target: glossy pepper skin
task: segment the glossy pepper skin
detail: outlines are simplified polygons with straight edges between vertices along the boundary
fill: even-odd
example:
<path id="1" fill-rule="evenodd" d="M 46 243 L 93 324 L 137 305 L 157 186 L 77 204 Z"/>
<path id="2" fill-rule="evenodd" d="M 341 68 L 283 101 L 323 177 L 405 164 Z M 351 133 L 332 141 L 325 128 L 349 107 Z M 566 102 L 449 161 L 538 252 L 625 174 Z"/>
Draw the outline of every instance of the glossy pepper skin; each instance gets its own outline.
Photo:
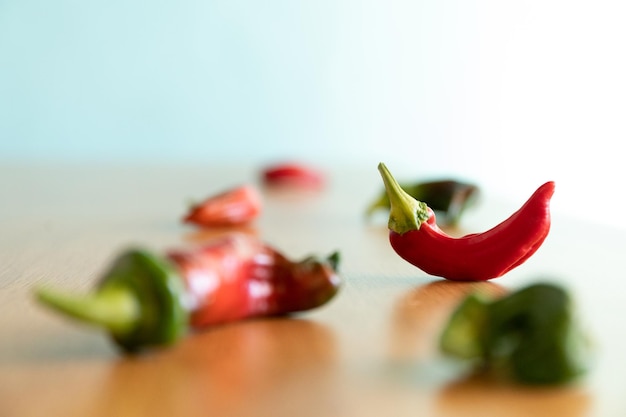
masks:
<path id="1" fill-rule="evenodd" d="M 298 262 L 292 262 L 274 248 L 255 238 L 238 234 L 230 234 L 193 251 L 173 251 L 168 253 L 168 258 L 176 264 L 189 290 L 192 305 L 190 322 L 192 326 L 200 328 L 206 326 L 252 317 L 277 315 L 312 309 L 328 302 L 337 292 L 340 282 L 335 270 L 337 259 L 335 254 L 326 262 L 320 262 L 313 258 L 308 258 Z"/>
<path id="2" fill-rule="evenodd" d="M 551 221 L 549 204 L 555 188 L 554 182 L 547 182 L 537 189 L 521 208 L 504 221 L 483 233 L 472 234 L 457 238 L 449 236 L 438 227 L 434 213 L 425 203 L 417 201 L 401 189 L 384 164 L 378 165 L 391 202 L 389 225 L 389 240 L 396 253 L 404 259 L 429 274 L 452 280 L 475 281 L 487 280 L 499 277 L 523 263 L 538 250 L 549 233 Z"/>
<path id="3" fill-rule="evenodd" d="M 338 254 L 334 253 L 326 261 L 309 258 L 299 261 L 290 261 L 276 250 L 254 237 L 242 234 L 228 234 L 195 248 L 172 251 L 164 256 L 136 249 L 123 252 L 104 275 L 96 289 L 88 295 L 70 295 L 44 288 L 37 290 L 37 298 L 44 305 L 62 314 L 108 330 L 114 340 L 124 351 L 134 352 L 153 346 L 162 346 L 175 343 L 191 329 L 199 329 L 236 320 L 258 317 L 280 315 L 309 310 L 323 305 L 335 296 L 342 282 L 337 274 Z"/>

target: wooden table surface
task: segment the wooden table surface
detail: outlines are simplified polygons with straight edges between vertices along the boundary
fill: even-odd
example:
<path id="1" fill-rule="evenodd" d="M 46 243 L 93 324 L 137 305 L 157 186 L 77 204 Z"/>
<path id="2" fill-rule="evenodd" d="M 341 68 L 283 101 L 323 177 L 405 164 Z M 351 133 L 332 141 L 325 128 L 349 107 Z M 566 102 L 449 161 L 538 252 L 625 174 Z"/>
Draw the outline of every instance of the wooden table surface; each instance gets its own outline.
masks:
<path id="1" fill-rule="evenodd" d="M 349 170 L 328 170 L 330 182 L 319 192 L 287 192 L 263 190 L 264 208 L 261 218 L 243 232 L 256 234 L 292 258 L 338 250 L 342 253 L 341 275 L 344 281 L 340 294 L 325 307 L 293 317 L 253 320 L 216 327 L 191 335 L 175 346 L 134 357 L 121 356 L 103 332 L 63 319 L 35 304 L 31 292 L 36 285 L 49 284 L 72 291 L 87 291 L 114 256 L 127 247 L 139 245 L 158 250 L 201 242 L 215 234 L 180 224 L 188 203 L 239 183 L 257 183 L 257 166 L 224 167 L 31 165 L 4 164 L 0 171 L 0 416 L 230 416 L 271 417 L 292 416 L 522 416 L 609 417 L 626 415 L 626 399 L 623 382 L 626 378 L 626 335 L 621 320 L 626 312 L 624 261 L 626 254 L 626 231 L 586 223 L 553 213 L 553 228 L 543 247 L 525 264 L 501 278 L 487 283 L 454 283 L 431 277 L 401 260 L 389 247 L 384 219 L 364 220 L 365 206 L 383 186 L 375 166 Z M 567 285 L 576 300 L 582 322 L 593 337 L 595 356 L 592 371 L 580 381 L 567 387 L 532 388 L 492 383 L 465 375 L 457 363 L 440 355 L 436 347 L 438 334 L 451 309 L 469 291 L 482 287 L 513 289 L 545 279 Z M 520 190 L 519 201 L 501 201 L 486 192 L 455 233 L 482 231 L 509 216 L 534 190 Z"/>

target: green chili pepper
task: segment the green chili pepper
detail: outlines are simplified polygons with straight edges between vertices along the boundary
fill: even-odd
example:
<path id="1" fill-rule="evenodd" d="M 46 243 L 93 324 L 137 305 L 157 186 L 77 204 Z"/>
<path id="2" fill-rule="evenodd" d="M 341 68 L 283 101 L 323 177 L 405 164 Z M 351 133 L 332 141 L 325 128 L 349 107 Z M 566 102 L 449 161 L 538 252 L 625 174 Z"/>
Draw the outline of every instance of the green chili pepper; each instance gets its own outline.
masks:
<path id="1" fill-rule="evenodd" d="M 478 366 L 490 372 L 508 377 L 525 384 L 559 384 L 569 382 L 586 372 L 589 355 L 589 341 L 580 328 L 575 318 L 572 300 L 564 289 L 549 283 L 536 283 L 499 299 L 490 299 L 481 294 L 471 294 L 461 303 L 452 315 L 441 336 L 440 347 L 444 353 L 462 359 L 475 359 Z"/>
<path id="2" fill-rule="evenodd" d="M 402 184 L 401 187 L 410 195 L 417 200 L 425 202 L 430 208 L 440 214 L 440 221 L 442 224 L 457 225 L 464 210 L 475 202 L 479 190 L 477 186 L 469 183 L 448 179 L 449 180 L 442 180 L 419 182 L 411 184 Z M 387 194 L 384 189 L 378 198 L 369 205 L 366 211 L 366 215 L 370 216 L 378 210 L 390 210 L 390 202 Z"/>

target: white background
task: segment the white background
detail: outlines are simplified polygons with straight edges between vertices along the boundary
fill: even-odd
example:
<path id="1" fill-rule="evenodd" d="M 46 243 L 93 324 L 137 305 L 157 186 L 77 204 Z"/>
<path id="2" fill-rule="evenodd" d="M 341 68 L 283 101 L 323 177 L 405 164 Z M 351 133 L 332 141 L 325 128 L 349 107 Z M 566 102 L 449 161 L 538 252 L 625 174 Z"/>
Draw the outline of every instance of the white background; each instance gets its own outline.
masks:
<path id="1" fill-rule="evenodd" d="M 0 164 L 21 161 L 102 162 L 167 162 L 203 164 L 244 161 L 258 163 L 287 158 L 334 166 L 353 164 L 373 167 L 381 160 L 401 176 L 457 175 L 519 200 L 547 180 L 557 181 L 554 208 L 599 221 L 626 227 L 623 217 L 625 168 L 622 153 L 626 113 L 625 2 L 615 0 L 583 1 L 546 0 L 384 1 L 317 0 L 313 1 L 70 1 L 0 0 Z"/>

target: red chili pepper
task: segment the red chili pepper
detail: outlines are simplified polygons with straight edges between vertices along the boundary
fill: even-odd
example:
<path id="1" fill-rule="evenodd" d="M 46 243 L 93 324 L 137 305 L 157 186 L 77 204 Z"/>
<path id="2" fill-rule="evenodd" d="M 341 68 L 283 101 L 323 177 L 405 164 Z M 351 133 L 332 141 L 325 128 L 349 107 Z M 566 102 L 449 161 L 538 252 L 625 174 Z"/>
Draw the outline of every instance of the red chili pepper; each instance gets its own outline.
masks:
<path id="1" fill-rule="evenodd" d="M 272 247 L 249 235 L 231 234 L 217 239 L 197 248 L 173 251 L 165 256 L 158 256 L 142 250 L 131 250 L 122 254 L 103 277 L 97 289 L 90 294 L 81 296 L 66 295 L 43 288 L 36 293 L 43 304 L 65 315 L 105 328 L 120 347 L 129 352 L 152 346 L 167 345 L 179 340 L 189 328 L 200 329 L 213 325 L 248 318 L 281 315 L 313 309 L 327 303 L 339 290 L 341 281 L 336 272 L 338 257 L 336 253 L 324 261 L 310 257 L 298 262 L 289 260 Z"/>
<path id="2" fill-rule="evenodd" d="M 167 255 L 178 267 L 192 296 L 191 324 L 195 327 L 199 327 L 252 317 L 282 314 L 311 309 L 324 304 L 334 296 L 339 284 L 339 279 L 334 273 L 334 266 L 309 258 L 299 262 L 292 262 L 276 250 L 259 240 L 245 235 L 231 234 L 218 239 L 193 251 L 180 250 L 171 252 Z"/>
<path id="3" fill-rule="evenodd" d="M 300 164 L 292 163 L 282 163 L 265 168 L 262 173 L 262 177 L 265 184 L 272 185 L 283 185 L 310 188 L 314 188 L 322 186 L 324 182 L 324 177 L 321 172 L 311 167 Z"/>
<path id="4" fill-rule="evenodd" d="M 379 167 L 391 204 L 391 211 L 389 221 L 389 237 L 391 245 L 397 254 L 407 261 L 429 274 L 452 280 L 486 280 L 499 277 L 526 261 L 541 245 L 549 233 L 551 221 L 549 204 L 555 188 L 554 182 L 548 182 L 539 187 L 523 206 L 506 220 L 484 233 L 472 234 L 457 238 L 445 234 L 437 225 L 434 213 L 425 203 L 417 201 L 401 189 L 384 164 L 380 163 Z"/>
<path id="5" fill-rule="evenodd" d="M 245 185 L 230 189 L 209 197 L 200 203 L 191 207 L 187 215 L 184 217 L 183 222 L 193 224 L 204 227 L 214 227 L 238 225 L 250 222 L 257 217 L 260 213 L 262 205 L 260 194 L 255 188 L 249 185 Z"/>

